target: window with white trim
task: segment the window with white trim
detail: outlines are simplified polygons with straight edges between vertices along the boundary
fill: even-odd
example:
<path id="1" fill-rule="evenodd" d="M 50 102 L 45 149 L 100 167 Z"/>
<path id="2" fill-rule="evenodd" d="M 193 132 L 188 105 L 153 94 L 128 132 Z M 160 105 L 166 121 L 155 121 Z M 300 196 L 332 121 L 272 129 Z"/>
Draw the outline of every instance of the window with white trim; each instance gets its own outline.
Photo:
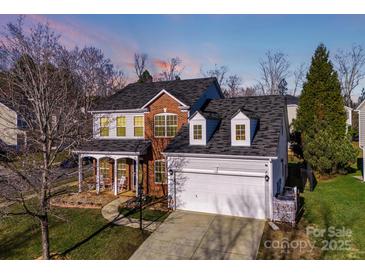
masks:
<path id="1" fill-rule="evenodd" d="M 176 135 L 178 123 L 177 122 L 177 115 L 175 114 L 156 114 L 154 118 L 154 131 L 155 137 L 173 137 Z"/>
<path id="2" fill-rule="evenodd" d="M 119 180 L 122 176 L 126 177 L 126 167 L 127 167 L 126 163 L 126 159 L 119 159 L 117 163 L 117 179 Z"/>
<path id="3" fill-rule="evenodd" d="M 236 140 L 238 141 L 242 141 L 246 140 L 245 128 L 245 124 L 236 124 L 235 127 Z"/>
<path id="4" fill-rule="evenodd" d="M 102 175 L 104 179 L 109 178 L 110 173 L 109 172 L 110 165 L 109 160 L 110 159 L 101 159 L 100 162 L 99 166 L 100 170 L 100 175 Z"/>
<path id="5" fill-rule="evenodd" d="M 156 160 L 154 164 L 154 171 L 155 183 L 159 184 L 163 183 L 162 184 L 166 183 L 166 165 L 165 160 Z"/>
<path id="6" fill-rule="evenodd" d="M 109 126 L 110 122 L 108 117 L 101 117 L 100 120 L 100 136 L 105 137 L 109 136 Z"/>
<path id="7" fill-rule="evenodd" d="M 126 135 L 126 117 L 124 116 L 120 116 L 116 118 L 116 135 L 120 137 L 125 137 Z"/>
<path id="8" fill-rule="evenodd" d="M 202 140 L 202 125 L 200 124 L 196 124 L 194 125 L 193 126 L 193 139 L 196 140 Z"/>
<path id="9" fill-rule="evenodd" d="M 144 116 L 134 116 L 134 136 L 137 137 L 143 137 L 144 133 Z"/>

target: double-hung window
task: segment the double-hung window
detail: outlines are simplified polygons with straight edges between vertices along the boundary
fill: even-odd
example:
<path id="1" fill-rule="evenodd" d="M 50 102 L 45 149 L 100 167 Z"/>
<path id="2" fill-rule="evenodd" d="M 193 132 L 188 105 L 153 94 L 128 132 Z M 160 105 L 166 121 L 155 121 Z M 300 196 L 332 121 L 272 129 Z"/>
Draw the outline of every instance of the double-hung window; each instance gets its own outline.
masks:
<path id="1" fill-rule="evenodd" d="M 155 137 L 173 137 L 176 135 L 177 129 L 177 115 L 175 114 L 156 114 L 154 118 L 154 129 Z"/>
<path id="2" fill-rule="evenodd" d="M 118 181 L 122 176 L 126 177 L 126 159 L 120 159 L 119 161 L 118 159 L 117 166 L 117 175 Z"/>
<path id="3" fill-rule="evenodd" d="M 134 136 L 137 137 L 143 137 L 144 135 L 144 117 L 142 116 L 135 116 L 134 119 Z"/>
<path id="4" fill-rule="evenodd" d="M 239 141 L 244 141 L 246 140 L 245 131 L 245 125 L 243 124 L 236 124 L 235 128 L 236 140 Z"/>
<path id="5" fill-rule="evenodd" d="M 109 136 L 109 126 L 110 122 L 108 117 L 101 117 L 100 120 L 100 136 L 105 137 Z"/>
<path id="6" fill-rule="evenodd" d="M 159 184 L 164 183 L 166 183 L 166 165 L 164 160 L 156 160 L 155 163 L 154 169 L 155 179 L 155 183 Z"/>
<path id="7" fill-rule="evenodd" d="M 202 140 L 202 125 L 200 124 L 195 124 L 197 125 L 193 125 L 193 139 L 196 140 Z"/>
<path id="8" fill-rule="evenodd" d="M 100 160 L 100 175 L 104 176 L 103 177 L 103 179 L 109 178 L 109 171 L 110 165 L 108 159 L 104 159 Z"/>
<path id="9" fill-rule="evenodd" d="M 116 123 L 116 130 L 117 136 L 121 137 L 125 137 L 126 135 L 126 117 L 124 116 L 119 116 L 118 118 L 117 116 Z"/>

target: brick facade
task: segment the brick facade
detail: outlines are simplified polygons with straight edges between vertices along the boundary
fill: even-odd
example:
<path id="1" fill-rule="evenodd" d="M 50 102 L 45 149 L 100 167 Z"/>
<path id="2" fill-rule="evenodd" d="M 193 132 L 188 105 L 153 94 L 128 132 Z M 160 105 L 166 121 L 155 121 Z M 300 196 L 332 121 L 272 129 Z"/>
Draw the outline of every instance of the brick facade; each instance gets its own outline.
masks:
<path id="1" fill-rule="evenodd" d="M 167 145 L 174 137 L 166 138 L 159 138 L 154 136 L 154 116 L 157 114 L 166 113 L 177 114 L 177 124 L 178 122 L 177 133 L 183 125 L 187 124 L 188 120 L 188 112 L 180 110 L 180 104 L 170 96 L 166 94 L 163 94 L 151 103 L 148 107 L 149 112 L 145 114 L 145 135 L 146 139 L 151 140 L 152 144 L 152 149 L 151 154 L 144 158 L 147 162 L 148 168 L 148 178 L 147 183 L 144 187 L 145 192 L 152 195 L 161 196 L 167 194 L 167 184 L 155 184 L 154 167 L 154 161 L 164 159 L 164 156 L 161 154 Z"/>
<path id="2" fill-rule="evenodd" d="M 167 184 L 155 184 L 154 163 L 155 160 L 164 160 L 164 156 L 160 153 L 163 152 L 167 145 L 174 137 L 165 138 L 155 137 L 154 134 L 154 115 L 164 113 L 177 114 L 177 124 L 178 122 L 177 133 L 183 125 L 187 124 L 188 120 L 188 111 L 182 111 L 180 108 L 180 104 L 170 96 L 166 94 L 163 94 L 152 102 L 148 107 L 148 112 L 144 114 L 145 132 L 145 139 L 150 140 L 152 145 L 148 154 L 140 158 L 140 161 L 144 164 L 139 166 L 140 170 L 142 167 L 143 171 L 140 177 L 140 179 L 142 175 L 143 187 L 145 194 L 157 196 L 162 196 L 167 194 Z M 133 174 L 134 164 L 131 159 L 127 159 L 127 180 L 130 190 L 134 190 L 133 181 Z M 109 164 L 109 177 L 104 179 L 108 185 L 112 185 L 114 170 L 114 161 L 110 159 Z M 96 164 L 94 160 L 94 179 L 96 179 Z"/>

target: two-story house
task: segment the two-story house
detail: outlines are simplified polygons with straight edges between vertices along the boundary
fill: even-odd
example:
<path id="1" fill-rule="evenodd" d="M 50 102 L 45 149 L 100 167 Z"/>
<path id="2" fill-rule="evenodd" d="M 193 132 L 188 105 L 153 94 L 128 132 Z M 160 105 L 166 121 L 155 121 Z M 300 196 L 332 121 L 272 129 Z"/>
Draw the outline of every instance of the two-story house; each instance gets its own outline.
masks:
<path id="1" fill-rule="evenodd" d="M 81 192 L 83 183 L 81 160 L 84 157 L 94 157 L 94 183 L 98 192 L 101 186 L 109 185 L 111 191 L 115 193 L 126 190 L 138 192 L 138 188 L 142 182 L 144 193 L 150 195 L 168 195 L 170 208 L 229 215 L 259 218 L 272 218 L 272 210 L 273 197 L 282 191 L 287 177 L 288 120 L 285 96 L 261 96 L 229 98 L 225 99 L 215 78 L 196 79 L 131 84 L 115 94 L 105 99 L 92 110 L 93 118 L 93 139 L 77 148 L 75 152 L 79 155 L 80 170 L 79 183 Z"/>
<path id="2" fill-rule="evenodd" d="M 166 167 L 166 161 L 162 153 L 166 146 L 175 136 L 182 126 L 186 125 L 190 114 L 201 108 L 207 100 L 220 98 L 224 97 L 215 78 L 204 78 L 199 79 L 168 81 L 130 84 L 123 89 L 99 103 L 91 112 L 93 116 L 93 139 L 74 150 L 79 156 L 80 170 L 83 157 L 94 157 L 94 171 L 96 188 L 98 192 L 101 186 L 108 185 L 116 194 L 122 190 L 138 191 L 138 182 L 143 182 L 143 190 L 146 194 L 161 196 L 167 194 Z M 81 191 L 83 181 L 82 172 L 80 172 L 79 185 Z"/>

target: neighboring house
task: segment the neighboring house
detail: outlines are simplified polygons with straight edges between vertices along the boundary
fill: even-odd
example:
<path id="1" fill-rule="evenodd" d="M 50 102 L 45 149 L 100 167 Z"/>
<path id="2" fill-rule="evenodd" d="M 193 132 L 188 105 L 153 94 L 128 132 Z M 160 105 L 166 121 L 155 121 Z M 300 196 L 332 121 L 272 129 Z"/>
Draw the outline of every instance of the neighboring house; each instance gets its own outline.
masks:
<path id="1" fill-rule="evenodd" d="M 26 132 L 22 129 L 24 129 L 24 124 L 20 118 L 17 114 L 5 100 L 0 100 L 0 140 L 3 145 L 14 148 L 18 148 L 22 144 L 26 144 Z"/>
<path id="2" fill-rule="evenodd" d="M 287 104 L 287 108 L 288 118 L 290 130 L 291 131 L 293 130 L 292 123 L 295 118 L 296 120 L 297 115 L 297 111 L 299 102 L 299 97 L 297 97 L 290 95 L 286 95 Z M 346 122 L 347 128 L 350 126 L 352 126 L 352 113 L 353 109 L 349 107 L 345 106 L 346 116 Z"/>
<path id="3" fill-rule="evenodd" d="M 167 158 L 169 170 L 169 195 L 172 207 L 179 209 L 245 217 L 250 217 L 263 219 L 272 217 L 272 201 L 274 196 L 282 191 L 287 177 L 287 160 L 288 124 L 285 98 L 281 96 L 258 96 L 254 97 L 241 97 L 213 100 L 209 102 L 202 108 L 191 115 L 188 123 L 167 147 L 164 154 Z"/>
<path id="4" fill-rule="evenodd" d="M 286 95 L 287 105 L 287 109 L 288 119 L 290 131 L 292 131 L 293 130 L 292 125 L 293 120 L 296 119 L 298 106 L 299 102 L 299 98 L 291 95 Z"/>
<path id="5" fill-rule="evenodd" d="M 346 116 L 346 122 L 347 126 L 352 126 L 352 113 L 353 109 L 349 107 L 345 106 Z"/>
<path id="6" fill-rule="evenodd" d="M 243 97 L 224 99 L 220 88 L 215 78 L 198 79 L 132 84 L 101 102 L 91 111 L 94 118 L 93 130 L 94 136 L 92 140 L 79 146 L 75 151 L 79 156 L 80 169 L 79 184 L 81 192 L 83 182 L 81 161 L 82 157 L 94 157 L 94 179 L 89 184 L 94 184 L 98 192 L 102 186 L 108 186 L 116 194 L 122 190 L 132 190 L 138 193 L 138 182 L 143 182 L 143 193 L 150 195 L 168 195 L 171 208 L 258 218 L 272 218 L 272 200 L 275 195 L 282 191 L 287 177 L 287 159 L 288 125 L 285 96 L 267 96 Z"/>
<path id="7" fill-rule="evenodd" d="M 365 181 L 365 175 L 364 177 L 365 167 L 365 160 L 364 162 L 365 154 L 365 101 L 364 101 L 360 103 L 360 105 L 354 110 L 358 112 L 358 117 L 359 127 L 358 125 L 359 131 L 359 147 L 362 149 L 363 157 L 362 169 L 363 173 L 363 181 Z"/>

